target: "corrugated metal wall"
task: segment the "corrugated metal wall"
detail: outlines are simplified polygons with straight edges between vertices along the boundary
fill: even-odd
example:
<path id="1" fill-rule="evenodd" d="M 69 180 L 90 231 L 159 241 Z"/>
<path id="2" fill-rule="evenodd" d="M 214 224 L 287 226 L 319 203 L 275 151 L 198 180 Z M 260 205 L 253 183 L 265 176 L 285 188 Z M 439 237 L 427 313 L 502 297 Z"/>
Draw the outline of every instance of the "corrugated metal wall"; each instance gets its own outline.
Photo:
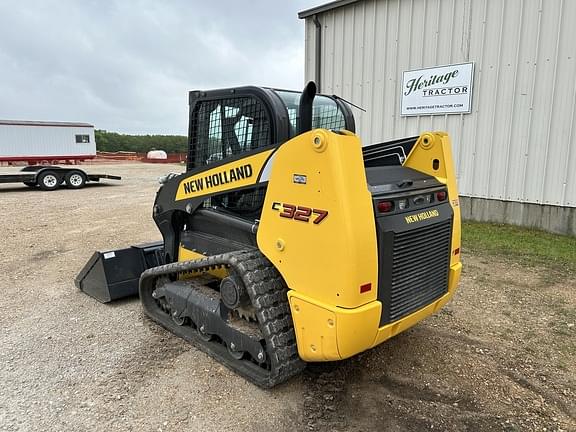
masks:
<path id="1" fill-rule="evenodd" d="M 576 0 L 365 0 L 318 15 L 322 25 L 321 50 L 321 92 L 337 94 L 367 109 L 367 114 L 356 110 L 358 132 L 365 143 L 397 138 L 427 130 L 447 130 L 452 137 L 461 194 L 466 196 L 576 207 L 576 39 L 572 28 L 576 14 Z M 436 116 L 400 117 L 400 102 L 402 71 L 469 61 L 475 62 L 472 114 Z M 311 18 L 306 18 L 306 79 L 315 79 L 315 26 Z"/>
<path id="2" fill-rule="evenodd" d="M 62 156 L 66 155 L 71 156 L 92 155 L 96 155 L 96 147 L 93 127 L 69 127 L 47 126 L 13 125 L 0 125 L 0 157 L 25 156 Z M 76 143 L 75 135 L 89 135 L 90 143 Z"/>

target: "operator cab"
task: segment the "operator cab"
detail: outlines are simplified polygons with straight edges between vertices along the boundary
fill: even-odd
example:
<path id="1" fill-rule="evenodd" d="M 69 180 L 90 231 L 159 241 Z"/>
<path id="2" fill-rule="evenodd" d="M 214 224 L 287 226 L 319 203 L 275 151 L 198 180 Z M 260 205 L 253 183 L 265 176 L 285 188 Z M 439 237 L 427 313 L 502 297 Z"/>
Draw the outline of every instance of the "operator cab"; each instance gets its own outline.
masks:
<path id="1" fill-rule="evenodd" d="M 190 110 L 189 149 L 187 170 L 204 169 L 211 164 L 215 166 L 244 157 L 268 147 L 276 147 L 297 135 L 301 121 L 300 117 L 302 92 L 256 87 L 239 87 L 241 88 L 207 91 L 190 91 Z M 262 184 L 248 190 L 229 192 L 207 198 L 203 207 L 251 221 L 259 218 L 264 198 L 266 185 Z M 355 131 L 354 118 L 348 106 L 340 99 L 334 96 L 320 95 L 312 95 L 312 128 Z"/>
<path id="2" fill-rule="evenodd" d="M 190 115 L 188 171 L 202 166 L 214 164 L 226 159 L 238 158 L 263 147 L 276 146 L 296 136 L 298 131 L 301 92 L 255 87 L 241 87 L 234 89 L 190 92 Z M 333 130 L 345 129 L 355 133 L 354 117 L 347 104 L 336 96 L 316 95 L 312 103 L 312 128 L 323 128 Z"/>

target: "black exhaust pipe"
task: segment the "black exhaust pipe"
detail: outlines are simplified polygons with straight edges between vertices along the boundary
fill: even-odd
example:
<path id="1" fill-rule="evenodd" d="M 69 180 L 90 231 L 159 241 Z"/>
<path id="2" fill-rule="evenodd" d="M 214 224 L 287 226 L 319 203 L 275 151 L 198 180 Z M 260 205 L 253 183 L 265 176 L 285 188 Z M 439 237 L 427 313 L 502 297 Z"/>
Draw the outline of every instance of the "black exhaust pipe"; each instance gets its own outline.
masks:
<path id="1" fill-rule="evenodd" d="M 308 82 L 303 91 L 300 98 L 299 108 L 298 129 L 298 135 L 308 131 L 312 130 L 313 103 L 316 93 L 317 89 L 316 85 L 314 81 Z"/>

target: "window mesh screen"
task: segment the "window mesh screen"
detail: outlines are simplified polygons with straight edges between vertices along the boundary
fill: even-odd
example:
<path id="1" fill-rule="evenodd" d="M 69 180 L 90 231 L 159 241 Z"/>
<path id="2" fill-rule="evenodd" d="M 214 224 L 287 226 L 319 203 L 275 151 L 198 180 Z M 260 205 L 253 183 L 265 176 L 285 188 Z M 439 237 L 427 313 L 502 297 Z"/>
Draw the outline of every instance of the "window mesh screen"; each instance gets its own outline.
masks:
<path id="1" fill-rule="evenodd" d="M 312 128 L 322 128 L 332 130 L 340 130 L 345 128 L 345 120 L 343 115 L 336 104 L 332 100 L 331 103 L 316 104 L 316 99 L 313 108 L 313 115 Z"/>
<path id="2" fill-rule="evenodd" d="M 263 105 L 258 99 L 251 97 L 238 97 L 236 98 L 224 99 L 201 102 L 196 105 L 191 120 L 191 142 L 189 158 L 189 168 L 210 164 L 222 159 L 243 154 L 244 153 L 271 144 L 271 135 L 270 122 L 266 111 Z"/>

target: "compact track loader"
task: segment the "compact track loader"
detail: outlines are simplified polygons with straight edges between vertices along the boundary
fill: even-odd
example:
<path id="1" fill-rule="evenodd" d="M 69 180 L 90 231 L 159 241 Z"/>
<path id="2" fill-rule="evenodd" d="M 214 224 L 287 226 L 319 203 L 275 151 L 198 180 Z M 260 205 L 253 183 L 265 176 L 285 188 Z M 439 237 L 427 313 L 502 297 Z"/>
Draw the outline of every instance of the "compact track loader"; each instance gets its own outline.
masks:
<path id="1" fill-rule="evenodd" d="M 186 173 L 164 177 L 154 203 L 153 216 L 164 241 L 112 251 L 96 252 L 75 280 L 79 288 L 103 303 L 138 293 L 146 315 L 167 329 L 187 340 L 259 386 L 271 387 L 302 371 L 306 363 L 345 359 L 375 346 L 405 330 L 441 308 L 454 295 L 460 274 L 460 212 L 449 137 L 442 131 L 363 147 L 355 133 L 354 118 L 346 101 L 334 96 L 316 95 L 315 83 L 309 83 L 302 93 L 255 87 L 190 92 L 189 150 Z"/>

